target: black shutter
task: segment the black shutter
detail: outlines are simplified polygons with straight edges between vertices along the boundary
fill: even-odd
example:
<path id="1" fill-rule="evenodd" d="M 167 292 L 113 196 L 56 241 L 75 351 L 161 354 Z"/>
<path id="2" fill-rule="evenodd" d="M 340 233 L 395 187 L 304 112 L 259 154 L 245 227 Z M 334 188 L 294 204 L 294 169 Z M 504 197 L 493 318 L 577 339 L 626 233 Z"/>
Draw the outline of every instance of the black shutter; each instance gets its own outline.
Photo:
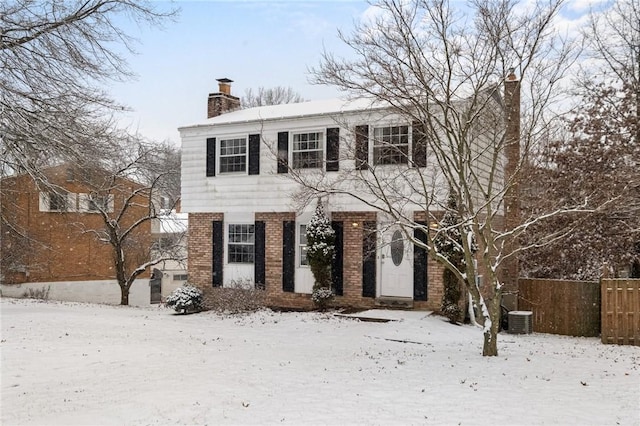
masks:
<path id="1" fill-rule="evenodd" d="M 339 171 L 339 128 L 326 128 L 327 136 L 327 142 L 326 165 L 326 171 Z"/>
<path id="2" fill-rule="evenodd" d="M 376 287 L 376 248 L 377 244 L 376 227 L 376 222 L 364 222 L 363 231 L 363 255 L 362 278 L 362 297 L 375 297 Z"/>
<path id="3" fill-rule="evenodd" d="M 256 175 L 260 173 L 260 134 L 250 134 L 249 137 L 249 154 L 248 175 Z"/>
<path id="4" fill-rule="evenodd" d="M 206 176 L 208 177 L 215 176 L 216 172 L 216 138 L 207 138 L 206 143 Z"/>
<path id="5" fill-rule="evenodd" d="M 212 254 L 213 254 L 212 265 L 213 270 L 212 283 L 213 287 L 221 287 L 223 284 L 223 262 L 224 244 L 223 221 L 213 221 Z"/>
<path id="6" fill-rule="evenodd" d="M 265 221 L 255 221 L 254 228 L 254 281 L 256 289 L 265 289 L 266 274 L 265 261 Z"/>
<path id="7" fill-rule="evenodd" d="M 414 285 L 414 300 L 419 301 L 424 301 L 428 300 L 428 294 L 427 290 L 428 284 L 428 261 L 427 252 L 424 248 L 414 245 L 414 271 L 413 275 Z M 423 226 L 423 228 L 414 228 L 414 238 L 426 244 L 427 240 L 427 236 L 425 233 L 427 229 L 427 225 L 426 222 L 417 222 L 417 225 Z"/>
<path id="8" fill-rule="evenodd" d="M 412 126 L 412 165 L 415 167 L 426 167 L 426 147 L 427 140 L 426 136 L 425 127 L 419 122 L 414 122 Z"/>
<path id="9" fill-rule="evenodd" d="M 289 136 L 288 132 L 278 132 L 278 152 L 277 156 L 278 158 L 277 173 L 288 173 L 288 156 Z"/>
<path id="10" fill-rule="evenodd" d="M 332 263 L 332 286 L 336 295 L 341 296 L 343 295 L 343 222 L 333 221 L 330 223 L 335 233 L 335 254 Z"/>
<path id="11" fill-rule="evenodd" d="M 368 167 L 369 137 L 369 125 L 360 125 L 355 128 L 356 135 L 355 136 L 355 164 L 356 170 L 366 170 Z"/>
<path id="12" fill-rule="evenodd" d="M 295 221 L 283 221 L 283 246 L 282 269 L 282 286 L 284 292 L 294 292 L 295 288 Z"/>

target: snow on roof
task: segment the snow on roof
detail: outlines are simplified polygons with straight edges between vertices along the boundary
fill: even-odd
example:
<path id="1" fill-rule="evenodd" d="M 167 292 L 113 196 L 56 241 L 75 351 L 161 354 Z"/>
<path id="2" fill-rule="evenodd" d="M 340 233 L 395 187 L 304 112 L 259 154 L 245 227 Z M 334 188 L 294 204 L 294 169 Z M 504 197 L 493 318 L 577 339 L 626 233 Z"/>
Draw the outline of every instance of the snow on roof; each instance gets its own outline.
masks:
<path id="1" fill-rule="evenodd" d="M 290 118 L 296 118 L 312 116 L 327 115 L 384 108 L 383 104 L 377 103 L 371 99 L 362 98 L 354 100 L 334 99 L 321 100 L 287 104 L 264 106 L 237 110 L 232 112 L 225 113 L 215 117 L 210 118 L 205 121 L 182 127 L 178 129 L 184 128 L 258 121 L 263 121 Z"/>
<path id="2" fill-rule="evenodd" d="M 171 211 L 171 212 L 165 215 L 159 215 L 157 218 L 159 224 L 159 228 L 157 232 L 170 234 L 175 233 L 181 233 L 186 232 L 188 225 L 188 213 L 176 213 L 175 211 Z"/>

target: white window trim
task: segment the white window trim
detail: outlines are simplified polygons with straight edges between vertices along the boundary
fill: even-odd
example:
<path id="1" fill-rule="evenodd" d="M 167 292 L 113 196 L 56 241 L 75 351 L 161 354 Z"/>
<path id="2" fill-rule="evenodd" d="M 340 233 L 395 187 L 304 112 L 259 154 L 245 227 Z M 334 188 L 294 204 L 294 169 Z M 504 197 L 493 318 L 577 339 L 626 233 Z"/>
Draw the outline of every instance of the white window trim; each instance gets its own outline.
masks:
<path id="1" fill-rule="evenodd" d="M 412 138 L 413 132 L 413 127 L 411 124 L 401 121 L 384 121 L 382 122 L 378 122 L 374 125 L 370 124 L 368 129 L 369 133 L 368 142 L 369 140 L 368 149 L 368 157 L 372 166 L 376 167 L 401 166 L 408 166 L 413 160 L 412 154 L 413 152 L 413 142 Z M 374 149 L 375 145 L 374 134 L 375 128 L 395 127 L 399 127 L 402 126 L 408 126 L 408 159 L 407 163 L 397 164 L 376 164 L 375 159 L 375 151 Z"/>
<path id="2" fill-rule="evenodd" d="M 91 213 L 96 214 L 101 212 L 99 210 L 91 209 L 90 206 L 91 196 L 87 193 L 79 193 L 78 196 L 78 201 L 79 211 L 85 213 Z M 107 213 L 113 213 L 115 208 L 114 203 L 114 194 L 107 194 L 106 197 L 108 197 Z"/>
<path id="3" fill-rule="evenodd" d="M 288 163 L 292 169 L 301 171 L 306 170 L 323 170 L 326 163 L 326 144 L 327 134 L 326 128 L 311 128 L 307 129 L 301 129 L 293 130 L 289 131 L 289 154 Z M 294 135 L 304 134 L 308 134 L 310 133 L 319 133 L 322 135 L 320 145 L 320 150 L 322 151 L 321 162 L 320 167 L 312 168 L 294 168 Z M 295 152 L 301 152 L 300 150 Z"/>
<path id="4" fill-rule="evenodd" d="M 67 210 L 52 210 L 49 208 L 50 204 L 50 200 L 51 192 L 39 192 L 39 211 L 42 212 L 68 213 L 77 211 L 77 194 L 69 192 L 66 192 L 66 198 Z"/>
<path id="5" fill-rule="evenodd" d="M 225 242 L 223 260 L 225 264 L 230 265 L 255 265 L 255 222 L 239 221 L 235 221 L 231 222 L 224 222 L 224 230 Z M 250 225 L 254 226 L 254 232 L 253 253 L 253 262 L 230 262 L 229 259 L 230 252 L 229 247 L 230 243 L 229 227 L 232 225 Z M 235 244 L 243 244 L 241 243 L 232 243 Z"/>
<path id="6" fill-rule="evenodd" d="M 302 268 L 309 268 L 308 262 L 306 265 L 302 264 L 302 246 L 301 239 L 302 235 L 301 231 L 301 227 L 305 225 L 305 231 L 308 224 L 306 221 L 305 223 L 297 223 L 296 234 L 296 261 L 297 267 Z M 308 247 L 308 244 L 305 244 L 305 247 Z"/>
<path id="7" fill-rule="evenodd" d="M 217 136 L 216 149 L 216 172 L 217 176 L 230 176 L 247 175 L 249 166 L 249 134 L 232 134 L 230 135 Z M 235 139 L 244 139 L 245 143 L 245 171 L 225 172 L 221 171 L 221 157 L 222 140 L 232 140 Z"/>

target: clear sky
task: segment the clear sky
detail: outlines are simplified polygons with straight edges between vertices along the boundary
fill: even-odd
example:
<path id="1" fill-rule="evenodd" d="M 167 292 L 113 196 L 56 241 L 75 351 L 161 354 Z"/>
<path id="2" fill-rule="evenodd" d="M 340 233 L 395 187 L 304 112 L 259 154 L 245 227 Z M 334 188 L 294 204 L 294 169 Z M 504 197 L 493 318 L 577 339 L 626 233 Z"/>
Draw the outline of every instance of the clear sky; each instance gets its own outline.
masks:
<path id="1" fill-rule="evenodd" d="M 111 85 L 108 89 L 116 100 L 129 106 L 135 111 L 122 117 L 121 124 L 155 140 L 169 140 L 179 146 L 178 127 L 199 122 L 206 118 L 206 102 L 208 94 L 218 90 L 216 79 L 224 77 L 232 79 L 232 94 L 242 96 L 247 88 L 290 86 L 308 100 L 333 98 L 340 95 L 333 87 L 312 85 L 308 81 L 308 67 L 318 65 L 323 48 L 339 55 L 349 55 L 349 50 L 338 38 L 338 28 L 350 33 L 355 22 L 363 17 L 370 5 L 364 0 L 325 1 L 321 0 L 257 1 L 176 1 L 181 11 L 175 22 L 167 22 L 164 29 L 139 27 L 127 22 L 124 27 L 129 34 L 138 38 L 137 55 L 128 57 L 131 70 L 138 75 L 133 81 Z M 560 25 L 570 30 L 576 30 L 592 0 L 570 0 L 564 8 Z M 159 8 L 168 8 L 170 4 L 158 2 Z"/>
<path id="2" fill-rule="evenodd" d="M 337 28 L 350 30 L 369 5 L 364 1 L 217 1 L 177 2 L 181 12 L 176 22 L 168 22 L 163 29 L 142 27 L 126 24 L 126 31 L 139 39 L 136 49 L 138 54 L 127 58 L 131 69 L 138 77 L 133 81 L 111 85 L 108 89 L 116 100 L 131 107 L 134 112 L 123 117 L 122 123 L 150 138 L 161 140 L 168 139 L 179 145 L 177 127 L 201 121 L 206 118 L 206 104 L 208 93 L 218 91 L 217 78 L 232 78 L 232 94 L 242 96 L 247 88 L 290 86 L 308 100 L 334 98 L 339 94 L 331 87 L 308 84 L 307 68 L 318 64 L 323 47 L 336 53 L 348 52 L 337 36 Z"/>

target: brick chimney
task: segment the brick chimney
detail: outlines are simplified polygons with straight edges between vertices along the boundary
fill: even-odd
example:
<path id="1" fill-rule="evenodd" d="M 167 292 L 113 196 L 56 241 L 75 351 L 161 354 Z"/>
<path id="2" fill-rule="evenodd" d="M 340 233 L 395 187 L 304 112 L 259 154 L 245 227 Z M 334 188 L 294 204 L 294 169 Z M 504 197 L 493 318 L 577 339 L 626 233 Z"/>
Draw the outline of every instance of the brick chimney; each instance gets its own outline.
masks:
<path id="1" fill-rule="evenodd" d="M 219 84 L 219 88 L 218 92 L 209 94 L 207 108 L 207 118 L 215 117 L 227 112 L 233 111 L 241 107 L 240 98 L 231 95 L 231 84 L 234 81 L 227 78 L 221 78 L 217 80 Z"/>
<path id="2" fill-rule="evenodd" d="M 504 172 L 505 183 L 508 187 L 505 196 L 505 230 L 511 230 L 518 226 L 521 220 L 521 211 L 519 191 L 520 184 L 516 179 L 521 156 L 520 147 L 520 90 L 521 82 L 516 76 L 513 69 L 510 69 L 504 83 L 505 121 L 505 148 L 506 164 Z M 505 285 L 504 291 L 506 295 L 502 302 L 510 309 L 517 309 L 517 299 L 515 295 L 508 295 L 518 289 L 517 281 L 519 273 L 519 263 L 516 255 L 503 263 L 503 281 Z M 518 248 L 515 241 L 506 248 L 510 253 Z"/>

